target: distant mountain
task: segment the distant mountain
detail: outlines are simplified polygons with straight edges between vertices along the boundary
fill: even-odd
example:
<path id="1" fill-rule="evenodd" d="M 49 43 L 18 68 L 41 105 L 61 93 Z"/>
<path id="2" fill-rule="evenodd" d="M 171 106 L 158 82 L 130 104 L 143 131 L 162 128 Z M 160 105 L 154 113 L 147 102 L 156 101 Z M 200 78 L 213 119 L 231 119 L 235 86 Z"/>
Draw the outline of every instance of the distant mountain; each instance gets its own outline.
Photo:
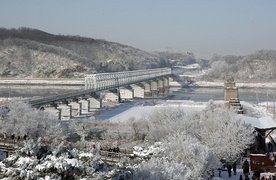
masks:
<path id="1" fill-rule="evenodd" d="M 238 56 L 230 55 L 224 56 L 216 55 L 211 58 L 209 62 L 209 69 L 206 73 L 204 77 L 205 80 L 218 80 L 216 79 L 224 80 L 225 75 L 229 75 L 233 76 L 235 80 L 240 81 L 256 81 L 260 82 L 269 81 L 276 81 L 276 50 L 260 50 L 254 53 L 244 56 Z"/>
<path id="2" fill-rule="evenodd" d="M 172 66 L 168 59 L 164 59 L 156 54 L 140 50 L 129 46 L 103 40 L 74 36 L 54 35 L 39 30 L 27 28 L 11 29 L 0 28 L 0 77 L 41 78 L 56 78 L 83 77 L 84 74 L 91 73 L 110 72 L 132 70 L 165 67 Z"/>

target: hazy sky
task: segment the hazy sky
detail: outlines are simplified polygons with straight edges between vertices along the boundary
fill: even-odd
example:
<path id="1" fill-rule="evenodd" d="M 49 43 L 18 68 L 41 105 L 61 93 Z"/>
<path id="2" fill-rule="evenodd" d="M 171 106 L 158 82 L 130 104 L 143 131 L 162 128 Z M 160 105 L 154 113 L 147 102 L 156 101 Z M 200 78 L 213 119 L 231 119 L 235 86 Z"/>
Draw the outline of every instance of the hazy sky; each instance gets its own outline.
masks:
<path id="1" fill-rule="evenodd" d="M 30 27 L 54 34 L 71 35 L 76 35 L 117 42 L 145 50 L 152 50 L 168 48 L 184 51 L 198 53 L 198 52 L 224 54 L 246 54 L 254 52 L 261 49 L 276 49 L 276 0 L 96 0 L 1 0 L 0 5 L 0 26 L 7 28 Z"/>

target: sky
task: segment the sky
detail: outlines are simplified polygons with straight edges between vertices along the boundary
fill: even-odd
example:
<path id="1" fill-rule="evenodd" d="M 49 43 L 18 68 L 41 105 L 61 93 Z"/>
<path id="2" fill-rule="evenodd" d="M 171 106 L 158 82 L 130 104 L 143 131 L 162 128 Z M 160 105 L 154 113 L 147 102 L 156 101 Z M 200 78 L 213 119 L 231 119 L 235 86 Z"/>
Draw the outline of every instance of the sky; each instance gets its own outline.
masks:
<path id="1" fill-rule="evenodd" d="M 52 34 L 71 35 L 75 35 L 97 39 L 103 39 L 131 46 L 148 51 L 170 49 L 186 52 L 192 52 L 196 54 L 218 54 L 225 55 L 229 54 L 238 55 L 242 55 L 249 54 L 261 49 L 275 49 L 276 45 L 276 0 L 270 0 L 170 0 L 78 0 L 1 0 L 0 9 L 0 27 L 11 28 L 27 27 L 41 30 Z"/>

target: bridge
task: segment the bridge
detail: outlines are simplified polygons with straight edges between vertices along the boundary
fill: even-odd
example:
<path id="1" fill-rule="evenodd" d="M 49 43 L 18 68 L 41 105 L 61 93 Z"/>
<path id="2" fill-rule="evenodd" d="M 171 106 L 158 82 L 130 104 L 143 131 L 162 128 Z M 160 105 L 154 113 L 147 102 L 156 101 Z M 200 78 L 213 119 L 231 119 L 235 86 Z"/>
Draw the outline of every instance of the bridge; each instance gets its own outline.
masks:
<path id="1" fill-rule="evenodd" d="M 172 74 L 171 68 L 157 68 L 155 69 L 151 69 L 132 71 L 128 71 L 111 73 L 89 74 L 85 76 L 85 89 L 67 93 L 66 93 L 48 97 L 30 100 L 27 102 L 33 107 L 40 109 L 47 110 L 59 119 L 62 120 L 68 120 L 75 116 L 91 112 L 95 112 L 102 107 L 102 101 L 113 102 L 120 102 L 130 100 L 134 98 L 143 98 L 151 96 L 155 94 L 164 94 L 166 87 L 168 90 L 170 78 Z"/>

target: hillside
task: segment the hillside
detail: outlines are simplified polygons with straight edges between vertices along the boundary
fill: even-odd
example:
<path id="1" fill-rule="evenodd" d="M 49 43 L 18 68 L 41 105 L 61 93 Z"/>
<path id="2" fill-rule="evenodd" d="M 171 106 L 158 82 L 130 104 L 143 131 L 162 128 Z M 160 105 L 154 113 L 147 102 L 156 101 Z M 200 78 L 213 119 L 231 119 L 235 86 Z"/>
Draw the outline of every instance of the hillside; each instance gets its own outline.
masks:
<path id="1" fill-rule="evenodd" d="M 262 82 L 266 81 L 267 82 L 276 82 L 276 50 L 260 50 L 256 52 L 245 56 L 237 56 L 231 55 L 223 56 L 217 55 L 212 57 L 209 62 L 209 69 L 203 78 L 205 80 L 209 80 L 223 79 L 225 75 L 229 75 L 233 76 L 235 80 L 240 81 Z"/>
<path id="2" fill-rule="evenodd" d="M 58 78 L 81 77 L 87 73 L 107 72 L 154 68 L 171 66 L 170 65 L 169 61 L 161 58 L 155 54 L 147 52 L 128 46 L 113 42 L 76 36 L 53 35 L 42 31 L 28 28 L 10 29 L 0 28 L 0 77 L 33 78 Z"/>

